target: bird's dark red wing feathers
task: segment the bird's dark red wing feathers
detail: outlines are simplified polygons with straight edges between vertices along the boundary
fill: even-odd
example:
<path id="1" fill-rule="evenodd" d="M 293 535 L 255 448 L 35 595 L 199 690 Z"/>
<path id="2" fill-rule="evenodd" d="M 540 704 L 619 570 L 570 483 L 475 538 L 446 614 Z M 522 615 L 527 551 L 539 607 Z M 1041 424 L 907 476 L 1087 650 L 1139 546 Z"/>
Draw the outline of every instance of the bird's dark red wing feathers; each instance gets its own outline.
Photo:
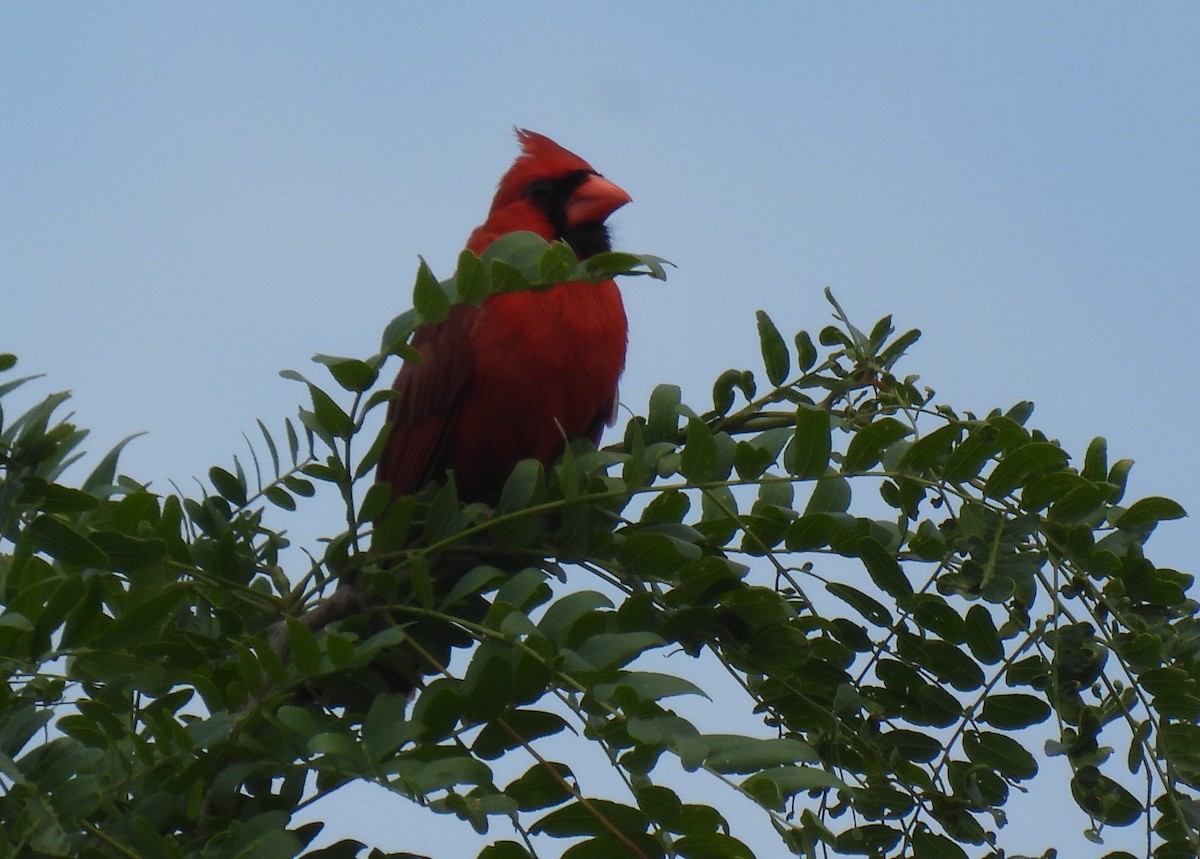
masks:
<path id="1" fill-rule="evenodd" d="M 381 455 L 377 474 L 379 481 L 391 484 L 393 497 L 418 492 L 438 471 L 447 437 L 447 429 L 453 418 L 458 400 L 470 375 L 472 356 L 466 345 L 481 309 L 473 306 L 457 306 L 443 322 L 419 328 L 410 343 L 422 356 L 423 361 L 405 363 L 392 386 L 396 395 L 389 405 L 387 420 L 392 426 L 390 435 Z"/>

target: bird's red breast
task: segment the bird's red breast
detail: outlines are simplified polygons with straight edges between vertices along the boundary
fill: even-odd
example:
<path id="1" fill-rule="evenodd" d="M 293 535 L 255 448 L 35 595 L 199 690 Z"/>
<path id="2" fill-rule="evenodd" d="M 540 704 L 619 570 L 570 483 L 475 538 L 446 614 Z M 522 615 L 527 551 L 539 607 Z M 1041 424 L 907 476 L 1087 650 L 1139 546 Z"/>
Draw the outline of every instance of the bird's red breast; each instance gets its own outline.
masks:
<path id="1" fill-rule="evenodd" d="M 427 482 L 453 471 L 461 499 L 494 503 L 513 468 L 521 459 L 534 458 L 548 467 L 560 455 L 567 439 L 587 438 L 597 443 L 603 427 L 615 417 L 618 381 L 624 367 L 628 325 L 617 285 L 611 280 L 599 283 L 569 282 L 541 292 L 522 292 L 491 296 L 479 306 L 456 306 L 445 321 L 419 329 L 411 341 L 424 360 L 403 365 L 392 387 L 398 395 L 389 406 L 388 419 L 392 427 L 378 466 L 377 479 L 391 485 L 393 497 L 418 491 Z M 631 199 L 621 188 L 598 174 L 586 161 L 538 133 L 517 131 L 522 152 L 500 181 L 487 218 L 471 235 L 466 246 L 478 255 L 502 235 L 526 229 L 549 241 L 565 240 L 582 259 L 610 248 L 605 218 Z"/>

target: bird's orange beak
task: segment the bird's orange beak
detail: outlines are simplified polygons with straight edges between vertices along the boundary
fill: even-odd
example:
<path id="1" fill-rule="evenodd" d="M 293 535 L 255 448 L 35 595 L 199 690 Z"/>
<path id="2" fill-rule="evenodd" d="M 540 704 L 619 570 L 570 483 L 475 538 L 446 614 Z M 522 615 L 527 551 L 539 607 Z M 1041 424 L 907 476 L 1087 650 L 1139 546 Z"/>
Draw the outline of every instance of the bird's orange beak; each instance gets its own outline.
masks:
<path id="1" fill-rule="evenodd" d="M 567 202 L 565 212 L 568 226 L 575 226 L 585 223 L 603 221 L 614 211 L 632 200 L 629 194 L 614 183 L 597 174 L 592 174 L 576 189 Z"/>

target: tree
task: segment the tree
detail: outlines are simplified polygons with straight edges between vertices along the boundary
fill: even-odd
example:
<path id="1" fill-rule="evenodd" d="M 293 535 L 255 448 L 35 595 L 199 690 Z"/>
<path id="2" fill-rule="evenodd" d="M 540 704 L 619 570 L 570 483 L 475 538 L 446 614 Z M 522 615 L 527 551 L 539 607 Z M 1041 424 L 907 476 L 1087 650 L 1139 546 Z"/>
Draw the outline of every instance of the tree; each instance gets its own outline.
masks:
<path id="1" fill-rule="evenodd" d="M 496 818 L 511 819 L 524 842 L 495 840 L 480 859 L 514 859 L 563 849 L 565 857 L 751 857 L 716 805 L 686 802 L 659 776 L 663 757 L 755 801 L 788 850 L 803 856 L 1003 857 L 1007 799 L 1039 776 L 1031 735 L 1071 766 L 1070 798 L 1090 816 L 1095 841 L 1110 827 L 1142 826 L 1156 858 L 1200 853 L 1198 642 L 1190 575 L 1154 566 L 1143 547 L 1158 523 L 1185 515 L 1166 497 L 1123 503 L 1129 460 L 1109 461 L 1104 439 L 1092 441 L 1077 468 L 1058 444 L 1030 425 L 1031 403 L 979 416 L 958 413 L 894 370 L 919 332 L 896 334 L 889 317 L 860 332 L 830 296 L 837 324 L 787 341 L 763 312 L 757 318 L 766 385 L 750 370 L 727 370 L 714 383 L 712 408 L 692 409 L 666 384 L 608 449 L 575 444 L 548 475 L 533 461 L 516 468 L 496 509 L 459 504 L 452 485 L 392 504 L 369 480 L 380 442 L 362 428 L 389 393 L 371 393 L 389 356 L 418 359 L 404 343 L 416 326 L 442 318 L 453 303 L 575 278 L 664 273 L 662 260 L 612 252 L 579 264 L 566 247 L 518 233 L 479 258 L 464 252 L 455 277 L 441 284 L 422 264 L 411 310 L 388 326 L 380 353 L 365 360 L 317 356 L 340 391 L 300 377 L 312 403 L 250 450 L 250 461 L 211 469 L 201 497 L 157 493 L 118 471 L 119 445 L 74 486 L 63 477 L 86 433 L 58 415 L 67 395 L 54 393 L 0 427 L 0 818 L 4 856 L 353 857 L 367 850 L 355 839 L 309 850 L 322 824 L 294 824 L 293 814 L 350 781 L 367 780 L 485 832 Z M 324 486 L 340 493 L 346 522 L 302 571 L 282 568 L 287 539 L 274 524 Z M 620 795 L 598 796 L 568 756 L 546 757 L 546 742 L 575 732 L 571 746 L 600 748 L 620 781 Z M 687 717 L 689 697 L 712 694 L 759 721 L 755 736 L 701 732 Z M 650 654 L 705 654 L 737 683 L 730 692 L 646 667 Z M 27 378 L 0 384 L 7 399 Z"/>

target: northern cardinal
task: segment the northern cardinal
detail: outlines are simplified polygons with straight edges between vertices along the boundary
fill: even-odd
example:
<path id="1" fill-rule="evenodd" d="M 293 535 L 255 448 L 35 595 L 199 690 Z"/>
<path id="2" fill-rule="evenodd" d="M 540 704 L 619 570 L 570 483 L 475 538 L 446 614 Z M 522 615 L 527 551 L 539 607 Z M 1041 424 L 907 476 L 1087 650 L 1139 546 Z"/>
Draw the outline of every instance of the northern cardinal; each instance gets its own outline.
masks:
<path id="1" fill-rule="evenodd" d="M 404 363 L 392 387 L 398 396 L 389 404 L 388 421 L 393 425 L 377 469 L 377 480 L 391 485 L 392 498 L 419 491 L 427 482 L 453 472 L 460 499 L 495 504 L 512 469 L 523 459 L 534 458 L 549 468 L 569 439 L 587 438 L 597 443 L 604 427 L 615 420 L 618 380 L 624 368 L 627 340 L 627 321 L 617 284 L 610 280 L 599 283 L 571 282 L 540 292 L 517 292 L 490 296 L 480 306 L 456 306 L 444 321 L 418 329 L 411 343 L 424 360 Z M 501 179 L 486 221 L 471 233 L 466 247 L 479 255 L 501 235 L 528 230 L 549 241 L 565 240 L 581 260 L 611 248 L 605 218 L 632 199 L 626 192 L 596 172 L 587 162 L 539 133 L 517 130 L 522 153 Z"/>

